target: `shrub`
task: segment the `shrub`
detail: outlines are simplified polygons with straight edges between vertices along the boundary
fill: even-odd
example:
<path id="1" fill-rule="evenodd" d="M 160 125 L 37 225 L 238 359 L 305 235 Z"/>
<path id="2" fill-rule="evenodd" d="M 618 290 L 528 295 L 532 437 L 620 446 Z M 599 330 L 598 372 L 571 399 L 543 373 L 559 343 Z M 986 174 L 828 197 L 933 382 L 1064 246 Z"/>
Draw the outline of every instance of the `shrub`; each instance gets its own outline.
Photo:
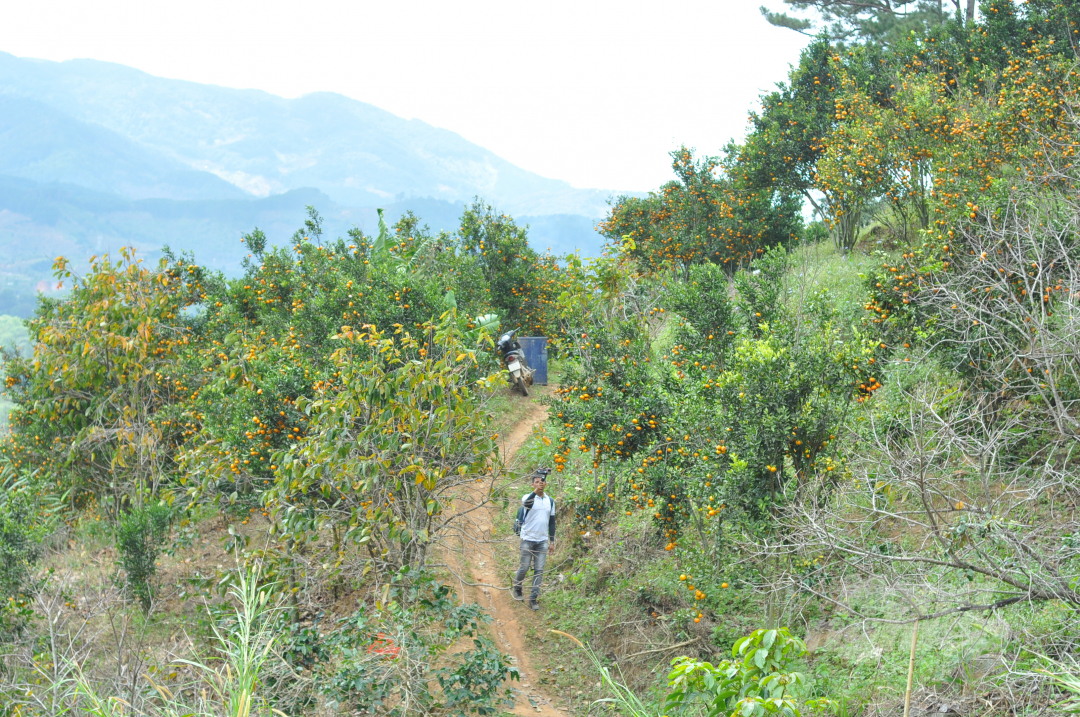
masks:
<path id="1" fill-rule="evenodd" d="M 736 642 L 732 649 L 732 659 L 723 661 L 715 665 L 687 657 L 675 659 L 669 678 L 670 691 L 665 704 L 665 711 L 683 711 L 698 701 L 704 703 L 710 715 L 737 714 L 747 717 L 760 717 L 766 714 L 778 714 L 787 717 L 799 717 L 803 708 L 820 709 L 834 708 L 835 703 L 824 699 L 804 700 L 811 686 L 807 676 L 791 669 L 792 663 L 806 653 L 805 643 L 791 635 L 787 628 L 757 630 Z"/>
<path id="2" fill-rule="evenodd" d="M 829 228 L 824 222 L 818 221 L 814 221 L 807 225 L 804 231 L 804 235 L 803 240 L 805 244 L 810 245 L 821 243 L 829 238 Z"/>
<path id="3" fill-rule="evenodd" d="M 0 502 L 0 600 L 4 601 L 0 609 L 0 633 L 8 632 L 21 626 L 30 615 L 29 602 L 33 595 L 34 586 L 31 568 L 42 555 L 41 539 L 45 533 L 45 526 L 40 525 L 29 502 L 19 494 L 15 494 Z"/>
<path id="4" fill-rule="evenodd" d="M 144 610 L 149 610 L 152 598 L 150 583 L 156 570 L 156 560 L 167 534 L 173 513 L 168 505 L 154 504 L 136 508 L 122 517 L 115 530 L 116 547 L 119 553 L 119 565 L 125 573 L 125 583 L 127 588 L 140 602 Z"/>
<path id="5" fill-rule="evenodd" d="M 512 705 L 511 690 L 502 688 L 506 680 L 520 678 L 517 670 L 481 631 L 480 624 L 491 620 L 476 603 L 459 603 L 451 589 L 434 581 L 428 574 L 405 570 L 396 574 L 387 594 L 389 602 L 369 611 L 364 605 L 353 615 L 345 619 L 326 638 L 326 646 L 317 653 L 325 662 L 317 671 L 326 696 L 339 707 L 395 715 L 432 713 L 496 715 L 502 705 Z M 472 650 L 449 653 L 449 647 L 468 638 L 473 642 Z M 433 691 L 435 682 L 442 689 Z"/>

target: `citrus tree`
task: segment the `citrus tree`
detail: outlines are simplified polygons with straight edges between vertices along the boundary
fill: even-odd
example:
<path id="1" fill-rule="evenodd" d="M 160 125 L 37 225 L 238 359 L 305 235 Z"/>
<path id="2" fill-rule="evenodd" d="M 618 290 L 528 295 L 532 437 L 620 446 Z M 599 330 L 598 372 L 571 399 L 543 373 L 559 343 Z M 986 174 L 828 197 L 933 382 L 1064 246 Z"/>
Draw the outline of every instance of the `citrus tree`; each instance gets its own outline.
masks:
<path id="1" fill-rule="evenodd" d="M 673 169 L 677 178 L 646 198 L 622 197 L 615 202 L 607 219 L 600 224 L 600 230 L 616 247 L 628 236 L 634 241 L 631 253 L 646 269 L 655 271 L 678 266 L 685 272 L 690 265 L 701 263 L 719 263 L 732 272 L 751 261 L 769 247 L 796 240 L 802 228 L 799 204 L 792 192 L 774 184 L 759 185 L 747 180 L 737 162 L 739 147 L 728 147 L 727 163 L 716 157 L 695 158 L 692 151 L 684 147 L 671 153 Z"/>
<path id="2" fill-rule="evenodd" d="M 428 344 L 400 328 L 385 336 L 372 327 L 362 329 L 345 326 L 333 339 L 340 344 L 330 358 L 340 373 L 338 386 L 319 389 L 312 399 L 298 399 L 295 407 L 311 420 L 305 435 L 274 457 L 275 482 L 264 498 L 287 534 L 298 540 L 328 529 L 334 535 L 334 550 L 363 545 L 377 570 L 391 573 L 403 567 L 423 568 L 431 546 L 443 539 L 462 513 L 453 500 L 466 498 L 466 490 L 499 474 L 499 461 L 484 402 L 500 377 L 480 372 L 478 356 L 484 345 L 467 345 L 451 313 L 438 324 L 424 326 Z"/>
<path id="3" fill-rule="evenodd" d="M 843 323 L 827 293 L 813 293 L 800 305 L 788 299 L 787 253 L 778 247 L 730 279 L 722 266 L 702 263 L 663 277 L 640 277 L 611 283 L 614 292 L 604 298 L 603 261 L 587 272 L 579 304 L 569 299 L 567 317 L 575 320 L 566 352 L 575 357 L 552 404 L 557 434 L 556 467 L 574 465 L 573 454 L 585 454 L 584 474 L 592 477 L 593 490 L 578 500 L 576 515 L 581 533 L 602 529 L 606 513 L 616 506 L 648 512 L 667 547 L 694 564 L 685 583 L 698 602 L 728 585 L 717 572 L 725 560 L 725 535 L 733 529 L 752 541 L 773 536 L 780 526 L 776 519 L 791 503 L 820 499 L 818 475 L 837 481 L 843 460 L 835 444 L 851 408 L 879 388 L 872 338 Z M 620 256 L 606 260 L 629 274 L 633 264 L 628 239 Z M 740 574 L 748 580 L 751 572 L 746 564 Z"/>
<path id="4" fill-rule="evenodd" d="M 371 238 L 354 229 L 347 239 L 322 240 L 319 214 L 311 208 L 308 221 L 287 247 L 267 247 L 265 237 L 257 230 L 243 238 L 253 253 L 241 278 L 221 283 L 207 299 L 199 359 L 207 378 L 205 387 L 187 404 L 193 423 L 199 427 L 198 440 L 190 441 L 184 454 L 186 476 L 197 500 L 214 494 L 245 513 L 258 504 L 258 493 L 274 481 L 271 456 L 308 434 L 309 417 L 297 408 L 297 401 L 337 390 L 341 383 L 341 370 L 331 358 L 342 326 L 402 327 L 420 339 L 422 353 L 432 348 L 422 326 L 453 306 L 474 317 L 488 307 L 484 279 L 474 259 L 456 249 L 452 237 L 429 234 L 412 215 L 404 216 L 393 231 L 382 223 L 379 237 Z M 475 328 L 475 323 L 463 318 L 462 329 Z"/>
<path id="5" fill-rule="evenodd" d="M 192 429 L 183 407 L 202 386 L 204 378 L 188 358 L 193 348 L 194 320 L 184 312 L 213 290 L 215 279 L 190 262 L 169 257 L 150 268 L 125 247 L 116 261 L 106 256 L 93 259 L 85 275 L 77 274 L 62 257 L 55 260 L 56 277 L 69 288 L 64 299 L 42 299 L 36 314 L 28 323 L 35 351 L 31 357 L 8 356 L 5 362 L 7 394 L 15 404 L 10 420 L 11 432 L 3 447 L 4 457 L 18 468 L 32 468 L 44 473 L 73 505 L 99 504 L 109 515 L 118 515 L 125 505 L 140 505 L 176 477 L 178 449 Z"/>
<path id="6" fill-rule="evenodd" d="M 463 212 L 457 241 L 462 253 L 473 260 L 484 278 L 483 295 L 488 306 L 499 315 L 504 328 L 520 330 L 518 335 L 557 336 L 557 317 L 556 300 L 564 287 L 559 258 L 546 253 L 541 255 L 528 245 L 527 227 L 521 227 L 508 215 L 498 213 L 492 206 L 477 200 Z"/>

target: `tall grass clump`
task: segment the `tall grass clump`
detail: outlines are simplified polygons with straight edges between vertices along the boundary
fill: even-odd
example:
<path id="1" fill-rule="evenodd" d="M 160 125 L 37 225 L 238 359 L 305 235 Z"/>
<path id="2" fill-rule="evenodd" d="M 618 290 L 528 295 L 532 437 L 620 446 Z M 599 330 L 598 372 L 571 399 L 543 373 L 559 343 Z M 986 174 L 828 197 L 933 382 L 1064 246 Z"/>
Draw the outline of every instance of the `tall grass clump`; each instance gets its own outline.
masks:
<path id="1" fill-rule="evenodd" d="M 92 715 L 96 717 L 266 717 L 286 714 L 273 707 L 264 687 L 263 676 L 276 641 L 272 617 L 278 611 L 274 584 L 260 586 L 258 568 L 240 572 L 229 591 L 232 611 L 212 623 L 214 659 L 178 659 L 172 664 L 190 668 L 193 674 L 191 681 L 173 689 L 154 681 L 148 674 L 142 675 L 157 695 L 138 706 L 115 694 L 107 694 L 87 676 L 81 664 L 71 657 L 59 657 L 64 663 L 61 670 L 54 673 L 36 665 L 38 682 L 46 686 L 38 693 L 28 690 L 27 711 L 15 714 L 39 714 L 57 717 Z"/>

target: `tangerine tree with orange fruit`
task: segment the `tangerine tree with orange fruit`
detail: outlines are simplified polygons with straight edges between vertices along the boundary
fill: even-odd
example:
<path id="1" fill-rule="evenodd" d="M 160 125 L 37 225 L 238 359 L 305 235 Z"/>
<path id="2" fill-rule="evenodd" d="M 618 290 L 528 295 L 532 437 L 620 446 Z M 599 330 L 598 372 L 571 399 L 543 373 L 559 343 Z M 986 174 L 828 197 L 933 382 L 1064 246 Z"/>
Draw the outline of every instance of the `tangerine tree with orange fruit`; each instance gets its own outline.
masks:
<path id="1" fill-rule="evenodd" d="M 150 265 L 125 248 L 117 261 L 95 256 L 85 273 L 78 273 L 62 256 L 54 262 L 57 279 L 69 289 L 64 299 L 43 299 L 28 326 L 34 347 L 32 356 L 6 356 L 6 393 L 15 405 L 10 418 L 11 430 L 2 443 L 3 460 L 18 473 L 34 474 L 70 508 L 87 509 L 91 514 L 115 518 L 130 508 L 163 498 L 162 492 L 174 487 L 178 472 L 178 454 L 192 427 L 184 409 L 206 380 L 191 356 L 197 337 L 196 322 L 186 311 L 214 290 L 216 279 L 186 259 L 170 255 Z"/>
<path id="2" fill-rule="evenodd" d="M 661 275 L 635 273 L 634 240 L 626 238 L 620 252 L 596 263 L 582 276 L 581 302 L 566 298 L 564 318 L 573 328 L 565 352 L 572 357 L 552 405 L 558 471 L 580 471 L 586 490 L 575 508 L 581 534 L 603 530 L 615 511 L 648 513 L 667 550 L 674 551 L 696 605 L 715 597 L 730 584 L 744 588 L 765 564 L 748 562 L 735 574 L 726 572 L 736 553 L 735 544 L 771 534 L 787 502 L 802 500 L 811 474 L 839 476 L 844 458 L 835 445 L 849 408 L 880 387 L 873 372 L 873 348 L 869 337 L 845 330 L 828 295 L 818 295 L 796 310 L 788 299 L 787 252 L 779 246 L 730 278 L 724 266 L 710 263 L 673 268 Z M 617 265 L 622 283 L 606 285 L 601 276 Z"/>
<path id="3" fill-rule="evenodd" d="M 728 147 L 728 158 L 706 157 L 699 160 L 685 146 L 671 153 L 676 178 L 645 198 L 619 197 L 609 215 L 598 227 L 613 245 L 620 245 L 627 236 L 634 242 L 631 252 L 644 270 L 657 271 L 676 266 L 686 272 L 691 265 L 705 263 L 721 264 L 731 273 L 753 260 L 769 247 L 797 241 L 802 229 L 802 219 L 794 193 L 777 186 L 759 186 L 742 178 L 736 170 L 737 146 Z"/>

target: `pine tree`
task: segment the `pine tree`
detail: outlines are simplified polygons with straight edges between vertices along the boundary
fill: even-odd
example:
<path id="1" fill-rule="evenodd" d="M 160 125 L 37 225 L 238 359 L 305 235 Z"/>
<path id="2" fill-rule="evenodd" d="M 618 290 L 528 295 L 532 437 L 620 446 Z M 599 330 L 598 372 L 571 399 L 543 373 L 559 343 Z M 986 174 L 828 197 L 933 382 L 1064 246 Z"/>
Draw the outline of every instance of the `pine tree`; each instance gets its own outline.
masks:
<path id="1" fill-rule="evenodd" d="M 800 13 L 810 13 L 812 18 L 801 17 L 780 11 L 774 12 L 763 6 L 760 11 L 770 24 L 813 36 L 825 33 L 831 41 L 843 44 L 876 43 L 887 44 L 912 30 L 921 30 L 957 16 L 961 19 L 973 20 L 976 0 L 782 0 L 787 7 Z"/>

